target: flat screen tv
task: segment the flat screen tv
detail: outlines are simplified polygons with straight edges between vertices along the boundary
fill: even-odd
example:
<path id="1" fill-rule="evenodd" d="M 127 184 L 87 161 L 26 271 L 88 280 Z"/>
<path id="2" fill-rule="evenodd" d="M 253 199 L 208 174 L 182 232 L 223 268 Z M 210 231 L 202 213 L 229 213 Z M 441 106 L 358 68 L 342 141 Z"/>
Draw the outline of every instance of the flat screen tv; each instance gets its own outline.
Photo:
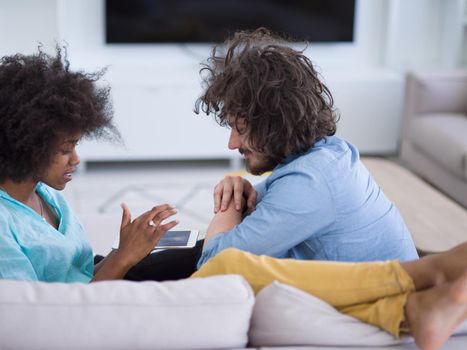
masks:
<path id="1" fill-rule="evenodd" d="M 323 42 L 353 42 L 355 4 L 355 0 L 105 0 L 105 13 L 106 39 L 107 43 L 202 43 L 221 42 L 230 34 L 238 30 L 252 30 L 259 27 L 264 27 L 298 41 Z"/>

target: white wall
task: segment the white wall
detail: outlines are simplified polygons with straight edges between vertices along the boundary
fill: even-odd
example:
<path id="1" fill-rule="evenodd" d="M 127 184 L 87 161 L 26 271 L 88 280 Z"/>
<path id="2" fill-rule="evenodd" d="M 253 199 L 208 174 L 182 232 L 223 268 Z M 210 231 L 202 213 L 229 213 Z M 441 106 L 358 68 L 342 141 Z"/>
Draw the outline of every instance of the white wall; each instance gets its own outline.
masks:
<path id="1" fill-rule="evenodd" d="M 0 49 L 3 53 L 19 51 L 30 52 L 39 40 L 51 48 L 56 37 L 68 42 L 72 67 L 87 70 L 93 70 L 109 65 L 106 79 L 112 85 L 116 120 L 125 139 L 126 149 L 116 148 L 112 145 L 84 144 L 81 151 L 86 159 L 161 159 L 222 158 L 234 156 L 227 149 L 227 132 L 219 128 L 209 117 L 195 116 L 192 112 L 194 102 L 200 92 L 199 65 L 209 55 L 210 45 L 178 45 L 174 44 L 146 45 L 106 45 L 104 41 L 103 0 L 0 0 Z M 319 69 L 334 95 L 341 117 L 338 133 L 357 145 L 363 153 L 393 153 L 397 151 L 400 130 L 404 88 L 404 74 L 407 69 L 455 65 L 456 45 L 450 43 L 457 29 L 450 17 L 460 0 L 357 0 L 355 43 L 310 45 L 306 52 Z"/>
<path id="2" fill-rule="evenodd" d="M 446 67 L 456 65 L 458 61 L 455 44 L 460 40 L 461 28 L 461 17 L 460 9 L 464 0 L 391 0 L 388 14 L 390 25 L 387 36 L 387 49 L 385 63 L 388 67 L 403 69 Z"/>
<path id="3" fill-rule="evenodd" d="M 1 56 L 19 52 L 27 54 L 37 51 L 38 44 L 42 43 L 46 51 L 51 51 L 55 44 L 55 40 L 59 35 L 57 21 L 57 13 L 56 0 L 41 0 L 37 1 L 31 0 L 0 0 L 0 54 Z"/>

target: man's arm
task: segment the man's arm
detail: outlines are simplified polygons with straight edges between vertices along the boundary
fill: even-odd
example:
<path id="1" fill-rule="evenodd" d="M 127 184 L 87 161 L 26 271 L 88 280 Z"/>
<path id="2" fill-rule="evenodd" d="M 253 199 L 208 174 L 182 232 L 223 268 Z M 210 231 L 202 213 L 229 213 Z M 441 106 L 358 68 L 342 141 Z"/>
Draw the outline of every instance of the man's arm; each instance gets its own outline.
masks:
<path id="1" fill-rule="evenodd" d="M 256 210 L 247 216 L 229 207 L 229 209 L 225 215 L 216 215 L 208 229 L 207 237 L 201 257 L 198 263 L 199 268 L 210 258 L 226 248 L 235 248 L 260 255 L 285 256 L 288 250 L 304 241 L 332 223 L 335 218 L 334 205 L 327 186 L 323 186 L 321 181 L 310 178 L 314 174 L 299 173 L 295 172 L 289 176 L 279 175 L 270 185 L 263 198 L 257 203 Z"/>
<path id="2" fill-rule="evenodd" d="M 244 210 L 237 210 L 236 206 L 234 201 L 230 201 L 226 210 L 217 212 L 210 223 L 206 233 L 204 244 L 205 246 L 209 240 L 215 236 L 231 230 L 234 227 L 242 221 L 243 217 L 242 212 Z M 242 200 L 241 205 L 241 209 L 244 209 L 245 204 L 245 200 Z"/>

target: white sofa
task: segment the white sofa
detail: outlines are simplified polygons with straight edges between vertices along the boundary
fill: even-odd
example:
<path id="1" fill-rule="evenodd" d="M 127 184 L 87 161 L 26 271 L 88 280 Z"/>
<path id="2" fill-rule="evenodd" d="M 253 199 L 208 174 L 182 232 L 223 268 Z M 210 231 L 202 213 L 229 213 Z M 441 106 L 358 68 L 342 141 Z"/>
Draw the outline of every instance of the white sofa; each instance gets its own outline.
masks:
<path id="1" fill-rule="evenodd" d="M 80 284 L 47 283 L 0 280 L 0 349 L 49 349 L 239 349 L 243 348 L 308 349 L 370 349 L 414 349 L 413 341 L 409 336 L 398 340 L 381 330 L 339 313 L 326 303 L 306 293 L 289 286 L 274 283 L 262 290 L 255 298 L 250 287 L 240 276 L 228 275 L 207 278 L 158 283 L 152 282 L 106 281 L 87 285 Z M 457 331 L 462 334 L 451 337 L 444 349 L 458 350 L 467 348 L 467 323 Z"/>

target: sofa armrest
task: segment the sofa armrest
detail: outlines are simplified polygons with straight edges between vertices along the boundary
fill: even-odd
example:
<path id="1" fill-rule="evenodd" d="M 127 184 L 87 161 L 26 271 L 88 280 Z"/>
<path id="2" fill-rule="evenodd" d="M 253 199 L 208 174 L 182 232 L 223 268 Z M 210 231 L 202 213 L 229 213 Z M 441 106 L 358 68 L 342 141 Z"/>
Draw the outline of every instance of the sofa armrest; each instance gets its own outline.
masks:
<path id="1" fill-rule="evenodd" d="M 436 113 L 450 114 L 448 113 L 467 114 L 467 70 L 463 69 L 458 70 L 449 70 L 426 72 L 414 71 L 407 73 L 402 129 L 402 134 L 404 139 L 410 139 L 409 132 L 411 125 L 411 121 L 415 118 Z"/>
<path id="2" fill-rule="evenodd" d="M 175 281 L 155 282 L 106 281 L 88 284 L 70 284 L 0 280 L 0 349 L 79 349 L 94 350 L 129 349 L 205 349 L 242 348 L 246 347 L 249 324 L 254 302 L 254 296 L 250 287 L 242 277 L 234 275 L 226 275 Z"/>
<path id="3" fill-rule="evenodd" d="M 405 112 L 406 116 L 412 116 L 429 113 L 467 113 L 467 70 L 450 70 L 448 71 L 424 72 L 408 72 L 406 83 L 405 104 Z"/>

